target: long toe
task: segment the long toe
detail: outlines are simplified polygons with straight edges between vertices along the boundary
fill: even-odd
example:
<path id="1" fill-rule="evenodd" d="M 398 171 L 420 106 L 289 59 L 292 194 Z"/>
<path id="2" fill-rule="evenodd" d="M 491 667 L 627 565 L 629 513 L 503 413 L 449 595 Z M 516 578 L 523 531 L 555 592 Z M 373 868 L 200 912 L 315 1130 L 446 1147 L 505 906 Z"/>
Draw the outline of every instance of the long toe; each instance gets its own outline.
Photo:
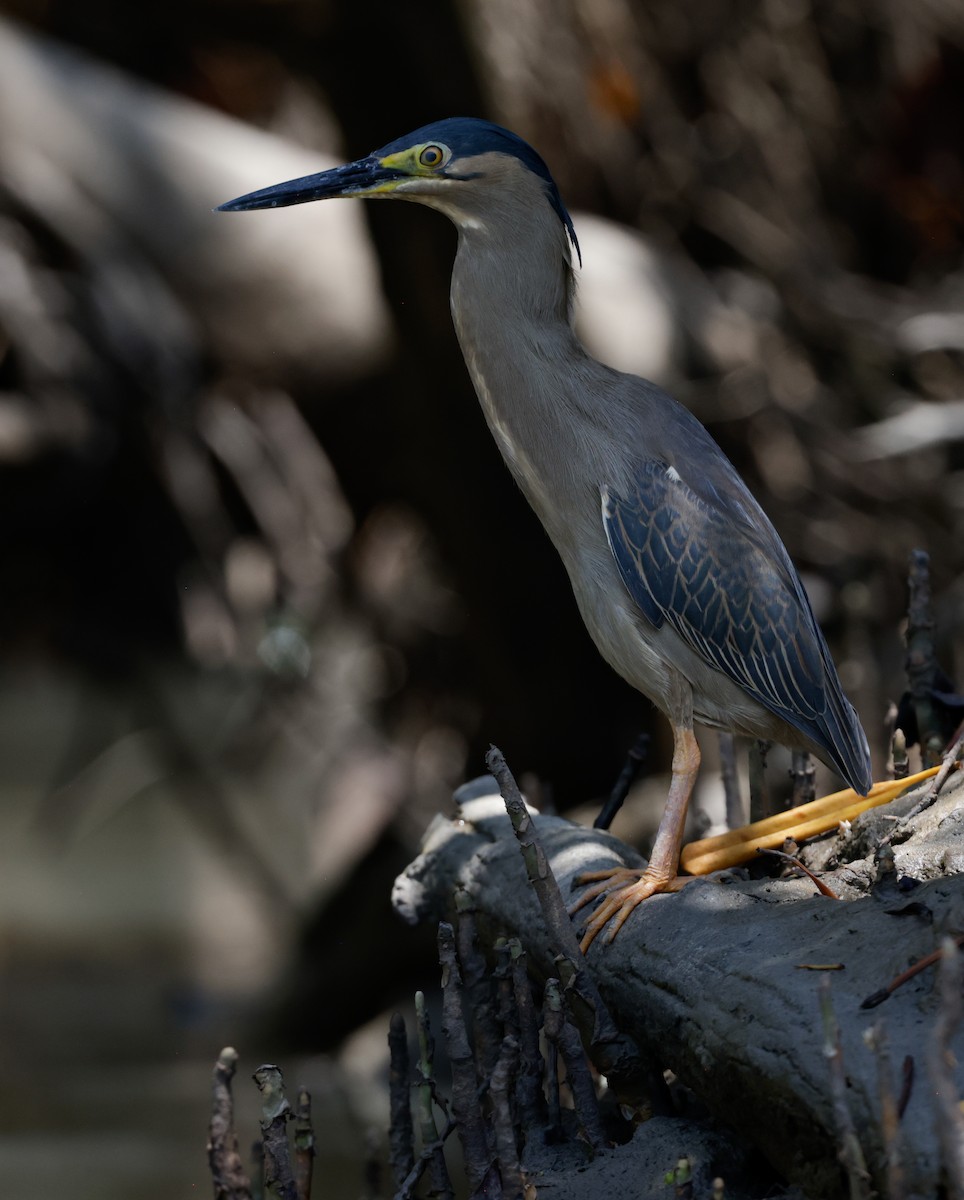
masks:
<path id="1" fill-rule="evenodd" d="M 679 891 L 692 877 L 661 877 L 644 872 L 631 882 L 622 882 L 615 880 L 606 889 L 606 897 L 584 928 L 580 947 L 584 954 L 601 931 L 612 921 L 605 938 L 607 944 L 612 942 L 630 915 L 640 903 L 657 893 Z M 580 904 L 588 898 L 583 896 Z M 630 869 L 623 869 L 628 874 Z"/>
<path id="2" fill-rule="evenodd" d="M 641 879 L 645 873 L 645 869 L 620 867 L 580 875 L 574 881 L 574 886 L 580 887 L 588 883 L 596 884 L 581 895 L 577 901 L 568 908 L 569 914 L 573 915 L 599 897 L 610 892 L 614 889 L 630 886 Z"/>

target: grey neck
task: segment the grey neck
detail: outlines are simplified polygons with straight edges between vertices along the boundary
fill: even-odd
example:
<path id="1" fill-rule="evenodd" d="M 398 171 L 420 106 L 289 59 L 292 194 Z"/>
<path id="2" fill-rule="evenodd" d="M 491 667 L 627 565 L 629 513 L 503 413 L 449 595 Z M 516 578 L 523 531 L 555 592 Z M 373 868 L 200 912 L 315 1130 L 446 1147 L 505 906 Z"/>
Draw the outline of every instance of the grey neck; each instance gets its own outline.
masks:
<path id="1" fill-rule="evenodd" d="M 524 219 L 505 224 L 496 235 L 487 227 L 460 226 L 459 247 L 453 270 L 451 297 L 453 318 L 463 354 L 490 429 L 512 473 L 547 527 L 561 519 L 559 485 L 572 486 L 559 463 L 586 461 L 577 451 L 581 433 L 577 375 L 589 362 L 571 327 L 572 276 L 564 227 L 557 221 L 547 228 L 545 222 Z"/>

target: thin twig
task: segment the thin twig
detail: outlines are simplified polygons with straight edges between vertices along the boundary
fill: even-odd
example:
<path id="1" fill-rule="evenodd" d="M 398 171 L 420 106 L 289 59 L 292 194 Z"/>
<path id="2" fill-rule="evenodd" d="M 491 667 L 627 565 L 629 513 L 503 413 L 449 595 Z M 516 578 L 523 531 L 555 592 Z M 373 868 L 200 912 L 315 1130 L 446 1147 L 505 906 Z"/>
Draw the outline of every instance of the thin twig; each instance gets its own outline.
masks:
<path id="1" fill-rule="evenodd" d="M 544 1126 L 547 1119 L 546 1099 L 543 1089 L 543 1077 L 545 1066 L 540 1049 L 539 1023 L 527 972 L 527 955 L 518 938 L 510 938 L 509 943 L 512 967 L 512 979 L 519 1025 L 520 1059 L 517 1081 L 517 1094 L 520 1123 L 526 1138 L 536 1129 Z"/>
<path id="2" fill-rule="evenodd" d="M 472 1036 L 479 1073 L 484 1076 L 490 1075 L 499 1055 L 501 1038 L 494 1006 L 492 983 L 485 958 L 479 947 L 475 919 L 474 901 L 469 892 L 459 889 L 456 893 L 458 955 L 460 964 L 467 1010 L 471 1015 Z"/>
<path id="3" fill-rule="evenodd" d="M 725 800 L 725 820 L 727 829 L 736 829 L 746 824 L 746 816 L 741 795 L 736 756 L 736 744 L 734 734 L 724 731 L 719 734 L 720 767 Z"/>
<path id="4" fill-rule="evenodd" d="M 411 1099 L 411 1074 L 407 1031 L 404 1019 L 397 1011 L 391 1017 L 388 1038 L 390 1060 L 389 1071 L 389 1098 L 390 1110 L 389 1133 L 389 1162 L 396 1189 L 406 1179 L 414 1164 L 414 1140 Z"/>
<path id="5" fill-rule="evenodd" d="M 898 975 L 885 987 L 871 994 L 862 1001 L 860 1007 L 866 1009 L 875 1007 L 884 1001 L 896 990 L 901 986 L 912 979 L 922 971 L 935 964 L 941 959 L 941 950 L 936 950 L 925 956 L 903 972 Z M 964 935 L 956 935 L 953 940 L 958 947 L 964 944 Z"/>
<path id="6" fill-rule="evenodd" d="M 452 1200 L 454 1193 L 446 1165 L 442 1144 L 455 1125 L 451 1120 L 446 1133 L 439 1137 L 433 1106 L 436 1101 L 436 1092 L 434 1076 L 434 1040 L 432 1036 L 423 993 L 419 991 L 415 995 L 415 1004 L 419 1050 L 419 1059 L 416 1071 L 416 1108 L 419 1133 L 423 1147 L 422 1155 L 416 1167 L 422 1162 L 418 1178 L 427 1163 L 430 1177 L 429 1196 L 433 1200 Z"/>
<path id="7" fill-rule="evenodd" d="M 477 1094 L 478 1087 L 475 1064 L 466 1027 L 462 1002 L 461 976 L 455 949 L 455 933 L 451 924 L 441 921 L 438 932 L 438 949 L 442 975 L 442 1027 L 452 1075 L 452 1106 L 463 1151 L 463 1157 L 471 1195 L 500 1200 L 501 1190 L 493 1153 L 489 1147 L 485 1125 Z"/>
<path id="8" fill-rule="evenodd" d="M 903 1117 L 912 1094 L 915 1075 L 915 1063 L 912 1055 L 906 1055 L 902 1063 L 901 1078 L 901 1086 L 897 1101 L 897 1111 L 899 1120 Z"/>
<path id="9" fill-rule="evenodd" d="M 909 772 L 909 762 L 906 736 L 901 728 L 896 728 L 893 734 L 892 743 L 893 776 L 894 780 L 906 778 Z"/>
<path id="10" fill-rule="evenodd" d="M 847 1084 L 843 1061 L 839 1027 L 833 1009 L 829 976 L 822 976 L 819 987 L 819 998 L 824 1034 L 823 1051 L 828 1063 L 835 1125 L 839 1149 L 838 1155 L 848 1177 L 850 1200 L 870 1200 L 871 1194 L 869 1174 L 847 1101 Z"/>
<path id="11" fill-rule="evenodd" d="M 253 1168 L 252 1173 L 252 1200 L 263 1200 L 265 1191 L 265 1158 L 264 1145 L 261 1139 L 257 1139 L 252 1145 L 251 1155 Z"/>
<path id="12" fill-rule="evenodd" d="M 576 1112 L 589 1144 L 595 1150 L 603 1149 L 609 1144 L 603 1127 L 591 1074 L 580 1040 L 574 1026 L 567 1021 L 562 993 L 557 980 L 549 979 L 545 986 L 544 1031 L 547 1038 L 556 1044 L 566 1068 L 566 1076 Z"/>
<path id="13" fill-rule="evenodd" d="M 512 1082 L 519 1060 L 519 1044 L 516 1036 L 508 1035 L 503 1040 L 499 1057 L 491 1077 L 489 1092 L 492 1104 L 492 1120 L 494 1143 L 503 1193 L 510 1200 L 523 1195 L 523 1180 L 516 1142 Z"/>
<path id="14" fill-rule="evenodd" d="M 934 776 L 926 790 L 914 806 L 899 822 L 902 827 L 935 802 L 936 798 L 964 750 L 964 732 L 961 733 L 943 756 L 938 773 Z"/>
<path id="15" fill-rule="evenodd" d="M 608 1079 L 621 1098 L 633 1105 L 641 1103 L 648 1093 L 646 1074 L 637 1046 L 617 1028 L 586 965 L 573 924 L 529 813 L 513 776 L 499 750 L 493 746 L 485 757 L 489 771 L 496 778 L 525 861 L 528 877 L 538 899 L 551 943 L 557 952 L 556 968 L 567 991 L 573 1016 L 588 1043 L 589 1052 L 598 1068 Z"/>
<path id="16" fill-rule="evenodd" d="M 456 1124 L 454 1120 L 449 1120 L 441 1134 L 434 1140 L 424 1147 L 408 1175 L 393 1196 L 393 1200 L 410 1200 L 427 1166 L 441 1158 L 444 1163 L 444 1145 L 449 1136 L 456 1130 Z M 452 1195 L 451 1188 L 446 1194 L 434 1190 L 430 1191 L 429 1196 Z"/>
<path id="17" fill-rule="evenodd" d="M 650 734 L 640 733 L 628 752 L 626 761 L 609 797 L 593 823 L 594 828 L 608 830 L 614 818 L 622 806 L 648 754 L 651 740 Z"/>
<path id="18" fill-rule="evenodd" d="M 315 1137 L 311 1119 L 311 1097 L 306 1088 L 300 1087 L 298 1093 L 298 1097 L 293 1132 L 295 1163 L 295 1181 L 298 1200 L 310 1200 L 312 1183 L 313 1165 L 316 1152 L 315 1147 Z"/>
<path id="19" fill-rule="evenodd" d="M 240 1157 L 233 1121 L 233 1101 L 231 1087 L 239 1056 L 231 1046 L 222 1049 L 214 1068 L 212 1086 L 212 1104 L 207 1151 L 214 1188 L 214 1200 L 251 1200 L 251 1186 Z"/>
<path id="20" fill-rule="evenodd" d="M 766 772 L 768 754 L 772 743 L 764 739 L 757 739 L 751 742 L 749 753 L 749 777 L 751 822 L 765 819 L 773 813 L 772 802 Z"/>
<path id="21" fill-rule="evenodd" d="M 383 1160 L 380 1135 L 377 1129 L 369 1128 L 365 1135 L 363 1157 L 363 1173 L 364 1187 L 361 1200 L 381 1200 L 383 1194 L 381 1185 L 383 1166 Z"/>
<path id="22" fill-rule="evenodd" d="M 952 1038 L 962 1020 L 962 971 L 959 947 L 961 939 L 944 937 L 940 951 L 941 963 L 938 977 L 939 1005 L 936 1021 L 927 1048 L 927 1066 L 936 1118 L 936 1129 L 944 1166 L 944 1181 L 948 1200 L 964 1200 L 964 1121 L 954 1076 L 955 1058 L 951 1046 Z"/>
<path id="23" fill-rule="evenodd" d="M 546 1041 L 547 1075 L 547 1124 L 545 1134 L 546 1145 L 561 1143 L 566 1138 L 562 1122 L 561 1093 L 559 1071 L 559 1053 L 557 1043 L 547 1036 Z"/>
<path id="24" fill-rule="evenodd" d="M 908 617 L 906 637 L 907 651 L 905 663 L 909 686 L 918 728 L 919 742 L 924 767 L 936 765 L 940 760 L 940 746 L 944 743 L 940 731 L 940 721 L 933 702 L 933 691 L 938 670 L 934 646 L 934 623 L 930 587 L 929 556 L 924 550 L 914 549 L 909 556 L 908 584 L 909 588 Z"/>
<path id="25" fill-rule="evenodd" d="M 511 949 L 506 938 L 501 937 L 496 940 L 494 947 L 496 962 L 493 971 L 498 1003 L 498 1014 L 504 1035 L 510 1034 L 518 1038 L 519 1034 L 519 1022 L 512 975 Z"/>
<path id="26" fill-rule="evenodd" d="M 903 1171 L 901 1159 L 899 1115 L 896 1097 L 894 1093 L 888 1039 L 883 1021 L 877 1021 L 874 1026 L 865 1033 L 865 1041 L 874 1054 L 876 1061 L 881 1118 L 881 1135 L 883 1140 L 886 1166 L 887 1187 L 886 1192 L 887 1200 L 904 1200 L 905 1192 Z"/>
<path id="27" fill-rule="evenodd" d="M 810 754 L 804 750 L 792 750 L 790 774 L 792 782 L 792 792 L 791 807 L 797 807 L 811 802 L 816 798 L 815 777 L 815 768 Z"/>
<path id="28" fill-rule="evenodd" d="M 776 849 L 759 847 L 756 853 L 774 856 L 784 861 L 790 866 L 800 871 L 808 877 L 822 895 L 834 899 L 839 899 L 835 892 L 819 878 L 794 855 Z"/>
<path id="29" fill-rule="evenodd" d="M 262 1101 L 261 1129 L 264 1154 L 264 1175 L 265 1187 L 274 1191 L 280 1200 L 299 1200 L 292 1170 L 287 1135 L 287 1122 L 292 1116 L 290 1104 L 286 1098 L 282 1073 L 278 1065 L 264 1064 L 254 1072 L 253 1077 L 261 1093 Z"/>

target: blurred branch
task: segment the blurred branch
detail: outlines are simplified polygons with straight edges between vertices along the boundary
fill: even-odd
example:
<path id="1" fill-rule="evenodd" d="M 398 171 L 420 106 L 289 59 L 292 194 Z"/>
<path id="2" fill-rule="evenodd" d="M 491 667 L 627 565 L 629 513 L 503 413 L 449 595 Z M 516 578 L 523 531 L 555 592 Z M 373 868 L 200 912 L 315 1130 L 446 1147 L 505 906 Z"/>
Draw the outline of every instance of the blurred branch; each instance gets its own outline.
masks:
<path id="1" fill-rule="evenodd" d="M 900 413 L 859 430 L 857 444 L 859 459 L 870 461 L 911 454 L 964 439 L 964 400 L 936 403 L 911 398 Z"/>
<path id="2" fill-rule="evenodd" d="M 251 1187 L 240 1157 L 234 1123 L 231 1085 L 235 1074 L 238 1054 L 232 1047 L 222 1050 L 214 1069 L 208 1151 L 209 1165 L 214 1186 L 215 1200 L 251 1200 Z"/>
<path id="3" fill-rule="evenodd" d="M 960 1092 L 954 1077 L 954 1070 L 957 1060 L 952 1049 L 952 1039 L 962 1024 L 962 975 L 960 950 L 953 938 L 945 937 L 942 942 L 939 975 L 939 1008 L 937 1020 L 927 1048 L 927 1064 L 937 1118 L 938 1134 L 944 1169 L 944 1180 L 949 1200 L 960 1200 L 964 1195 L 964 1117 L 960 1105 Z"/>
<path id="4" fill-rule="evenodd" d="M 931 598 L 930 557 L 924 550 L 916 549 L 911 552 L 909 561 L 908 584 L 909 592 L 906 641 L 906 669 L 924 767 L 936 765 L 940 760 L 943 743 L 939 722 L 933 703 L 938 670 L 934 642 L 935 626 Z"/>

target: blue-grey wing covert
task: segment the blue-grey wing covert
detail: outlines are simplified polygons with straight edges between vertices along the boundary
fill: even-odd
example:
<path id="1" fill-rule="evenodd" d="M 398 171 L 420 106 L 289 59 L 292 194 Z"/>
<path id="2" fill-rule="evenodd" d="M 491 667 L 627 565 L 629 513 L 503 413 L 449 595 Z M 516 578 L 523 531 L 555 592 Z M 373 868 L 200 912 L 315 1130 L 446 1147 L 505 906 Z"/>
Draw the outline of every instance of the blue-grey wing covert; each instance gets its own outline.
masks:
<path id="1" fill-rule="evenodd" d="M 672 466 L 656 458 L 639 463 L 632 490 L 623 496 L 604 488 L 604 522 L 609 543 L 625 586 L 646 617 L 657 629 L 666 622 L 709 664 L 730 678 L 770 711 L 829 752 L 847 778 L 858 788 L 870 782 L 854 741 L 852 711 L 836 685 L 835 673 L 824 668 L 830 657 L 799 578 L 771 526 L 748 521 L 742 507 L 730 511 L 707 485 L 698 493 Z"/>

